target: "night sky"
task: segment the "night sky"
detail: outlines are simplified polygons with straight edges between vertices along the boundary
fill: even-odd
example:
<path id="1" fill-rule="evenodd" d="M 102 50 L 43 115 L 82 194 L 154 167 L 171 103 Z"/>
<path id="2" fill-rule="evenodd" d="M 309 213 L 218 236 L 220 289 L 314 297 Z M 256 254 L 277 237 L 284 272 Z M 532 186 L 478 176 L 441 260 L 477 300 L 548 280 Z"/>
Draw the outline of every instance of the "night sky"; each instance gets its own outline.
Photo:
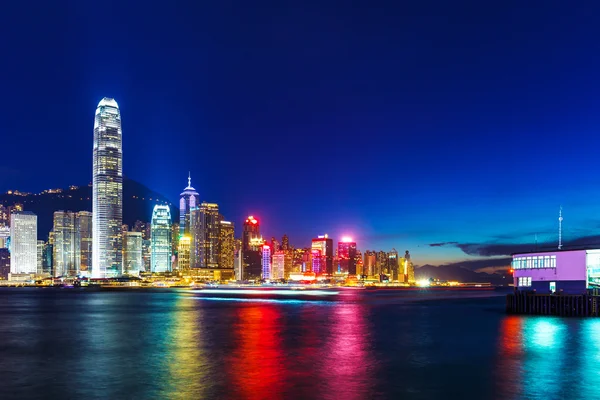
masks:
<path id="1" fill-rule="evenodd" d="M 0 15 L 1 134 L 0 191 L 15 189 L 33 191 L 91 182 L 94 109 L 102 96 L 114 97 L 120 105 L 123 126 L 124 174 L 175 200 L 187 183 L 188 170 L 202 200 L 219 203 L 223 214 L 240 228 L 246 214 L 260 218 L 264 237 L 288 235 L 295 246 L 309 245 L 310 238 L 325 232 L 338 239 L 343 234 L 356 238 L 360 249 L 410 250 L 415 264 L 439 264 L 509 254 L 514 249 L 532 242 L 556 243 L 559 205 L 565 209 L 565 241 L 593 241 L 600 228 L 600 95 L 600 2 L 511 1 L 410 1 L 283 1 L 95 2 L 75 0 L 52 2 L 7 2 Z"/>

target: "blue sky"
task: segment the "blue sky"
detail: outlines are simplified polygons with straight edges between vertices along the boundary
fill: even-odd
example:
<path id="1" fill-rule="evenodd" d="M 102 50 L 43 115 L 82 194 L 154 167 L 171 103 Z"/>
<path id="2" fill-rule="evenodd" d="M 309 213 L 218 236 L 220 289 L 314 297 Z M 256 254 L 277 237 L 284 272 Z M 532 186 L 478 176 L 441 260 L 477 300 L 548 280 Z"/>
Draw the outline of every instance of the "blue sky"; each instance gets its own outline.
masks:
<path id="1" fill-rule="evenodd" d="M 0 107 L 3 156 L 0 160 L 0 191 L 16 188 L 30 191 L 90 182 L 94 107 L 103 96 L 117 98 L 123 116 L 124 174 L 175 200 L 186 183 L 188 170 L 202 199 L 220 204 L 223 214 L 240 226 L 247 214 L 259 215 L 266 237 L 288 234 L 295 245 L 307 245 L 311 237 L 326 231 L 335 238 L 348 233 L 357 239 L 359 248 L 411 250 L 415 262 L 437 264 L 481 257 L 464 253 L 457 244 L 531 244 L 536 232 L 543 243 L 557 241 L 557 208 L 565 208 L 565 241 L 595 235 L 599 224 L 598 128 L 600 52 L 598 48 L 600 4 L 580 1 L 576 8 L 566 2 L 409 2 L 275 1 L 239 2 L 111 2 L 95 3 L 68 1 L 54 4 L 11 2 L 2 15 L 4 61 L 0 66 L 5 82 Z M 430 247 L 443 241 L 456 244 Z"/>

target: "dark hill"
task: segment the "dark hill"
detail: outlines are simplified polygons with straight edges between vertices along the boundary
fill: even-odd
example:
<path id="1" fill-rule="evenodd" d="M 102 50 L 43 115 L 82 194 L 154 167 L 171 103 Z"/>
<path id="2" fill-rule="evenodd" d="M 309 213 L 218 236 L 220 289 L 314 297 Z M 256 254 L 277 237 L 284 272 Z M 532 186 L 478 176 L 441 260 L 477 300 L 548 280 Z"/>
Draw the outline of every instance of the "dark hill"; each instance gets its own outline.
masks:
<path id="1" fill-rule="evenodd" d="M 74 188 L 63 189 L 62 193 L 50 193 L 46 192 L 24 196 L 5 193 L 0 195 L 0 203 L 7 206 L 19 203 L 23 204 L 24 210 L 34 212 L 38 217 L 38 238 L 45 241 L 53 225 L 53 213 L 58 210 L 73 211 L 92 211 L 92 203 L 91 199 L 92 191 L 91 184 Z M 166 197 L 133 180 L 124 178 L 123 189 L 123 222 L 131 226 L 138 220 L 150 222 L 153 207 L 157 204 L 170 204 L 173 221 L 178 221 L 179 211 L 177 206 L 170 203 Z"/>
<path id="2" fill-rule="evenodd" d="M 415 277 L 417 280 L 422 279 L 427 279 L 431 278 L 448 281 L 470 282 L 485 283 L 490 283 L 494 285 L 507 285 L 508 283 L 512 283 L 510 276 L 504 270 L 504 273 L 499 272 L 490 274 L 483 272 L 476 272 L 457 265 L 444 265 L 440 266 L 424 265 L 415 269 Z"/>

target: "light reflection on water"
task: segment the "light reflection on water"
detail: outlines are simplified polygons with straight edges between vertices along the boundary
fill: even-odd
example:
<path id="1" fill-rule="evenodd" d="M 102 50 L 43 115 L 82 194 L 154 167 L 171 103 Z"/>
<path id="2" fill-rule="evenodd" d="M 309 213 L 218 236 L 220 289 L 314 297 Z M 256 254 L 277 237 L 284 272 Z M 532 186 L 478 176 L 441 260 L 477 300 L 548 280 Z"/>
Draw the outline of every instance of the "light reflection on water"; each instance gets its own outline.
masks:
<path id="1" fill-rule="evenodd" d="M 8 294 L 0 289 L 0 395 L 2 399 L 43 397 L 48 399 L 79 398 L 131 398 L 184 399 L 194 398 L 255 399 L 293 399 L 297 398 L 352 399 L 394 398 L 411 399 L 451 398 L 471 399 L 594 399 L 600 387 L 600 319 L 583 319 L 504 315 L 502 298 L 442 299 L 425 302 L 386 302 L 378 295 L 375 302 L 362 292 L 344 294 L 349 301 L 307 301 L 295 299 L 234 299 L 200 297 L 191 292 L 151 292 L 87 293 L 12 291 Z"/>

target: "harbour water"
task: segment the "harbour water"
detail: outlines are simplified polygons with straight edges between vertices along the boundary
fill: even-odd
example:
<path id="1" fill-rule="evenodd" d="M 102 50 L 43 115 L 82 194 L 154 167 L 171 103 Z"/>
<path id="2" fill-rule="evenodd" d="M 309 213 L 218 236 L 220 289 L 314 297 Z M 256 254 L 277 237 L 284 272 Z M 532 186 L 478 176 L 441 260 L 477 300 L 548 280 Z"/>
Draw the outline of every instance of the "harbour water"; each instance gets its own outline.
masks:
<path id="1" fill-rule="evenodd" d="M 347 291 L 334 301 L 316 296 L 308 300 L 293 298 L 230 298 L 214 293 L 209 296 L 187 290 L 100 292 L 87 292 L 16 288 L 0 290 L 0 399 L 57 399 L 74 398 L 97 399 L 415 399 L 599 399 L 600 377 L 600 319 L 505 315 L 505 296 L 494 292 L 472 293 L 415 293 Z"/>

